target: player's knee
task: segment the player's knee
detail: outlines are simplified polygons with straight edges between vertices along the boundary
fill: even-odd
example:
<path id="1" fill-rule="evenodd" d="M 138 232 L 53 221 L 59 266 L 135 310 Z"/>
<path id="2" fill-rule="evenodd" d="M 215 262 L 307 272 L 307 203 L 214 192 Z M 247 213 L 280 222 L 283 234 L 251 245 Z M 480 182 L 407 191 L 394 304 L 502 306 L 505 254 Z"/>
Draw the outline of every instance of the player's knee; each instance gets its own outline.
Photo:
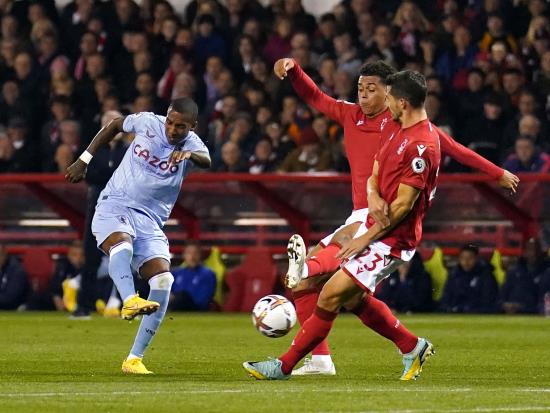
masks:
<path id="1" fill-rule="evenodd" d="M 322 291 L 319 297 L 317 305 L 321 308 L 328 311 L 333 312 L 338 312 L 342 306 L 341 299 L 338 295 L 331 294 L 324 291 Z"/>
<path id="2" fill-rule="evenodd" d="M 133 247 L 132 243 L 126 241 L 122 241 L 110 247 L 109 252 L 109 256 L 111 260 L 114 256 L 120 257 L 127 257 L 131 258 L 133 254 Z"/>
<path id="3" fill-rule="evenodd" d="M 170 272 L 163 272 L 165 273 L 158 274 L 154 276 L 149 279 L 149 283 L 151 290 L 165 290 L 170 291 L 175 278 L 173 276 Z"/>

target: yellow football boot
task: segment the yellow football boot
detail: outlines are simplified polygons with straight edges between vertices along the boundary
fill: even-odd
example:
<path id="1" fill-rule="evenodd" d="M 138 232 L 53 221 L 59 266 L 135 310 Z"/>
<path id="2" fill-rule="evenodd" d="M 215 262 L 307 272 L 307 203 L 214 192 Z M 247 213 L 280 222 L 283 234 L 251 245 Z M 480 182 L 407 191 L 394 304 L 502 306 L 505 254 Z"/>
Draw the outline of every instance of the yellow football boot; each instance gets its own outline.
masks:
<path id="1" fill-rule="evenodd" d="M 158 302 L 150 301 L 144 299 L 140 297 L 137 294 L 132 297 L 127 299 L 124 303 L 121 312 L 121 318 L 128 320 L 132 320 L 138 315 L 147 315 L 153 313 L 159 309 L 160 305 Z"/>
<path id="2" fill-rule="evenodd" d="M 142 374 L 140 375 L 154 374 L 153 372 L 148 370 L 144 365 L 141 358 L 134 358 L 130 359 L 125 359 L 122 364 L 122 369 L 123 373 L 132 374 Z"/>

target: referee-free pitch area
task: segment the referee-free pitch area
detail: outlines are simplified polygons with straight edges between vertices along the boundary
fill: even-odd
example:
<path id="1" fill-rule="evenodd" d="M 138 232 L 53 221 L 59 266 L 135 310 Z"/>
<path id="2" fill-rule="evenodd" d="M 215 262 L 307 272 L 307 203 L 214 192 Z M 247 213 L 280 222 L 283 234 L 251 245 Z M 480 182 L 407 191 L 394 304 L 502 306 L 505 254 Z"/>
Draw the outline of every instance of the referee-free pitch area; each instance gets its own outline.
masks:
<path id="1" fill-rule="evenodd" d="M 169 313 L 144 360 L 146 366 L 157 374 L 144 377 L 122 375 L 120 366 L 129 349 L 139 322 L 95 318 L 90 321 L 72 321 L 65 314 L 43 313 L 6 313 L 0 313 L 0 412 L 75 412 L 79 413 L 136 412 L 399 412 L 550 412 L 550 319 L 539 317 L 420 315 L 402 316 L 401 320 L 416 333 L 430 338 L 438 353 L 427 362 L 420 378 L 414 382 L 400 382 L 401 358 L 392 344 L 364 327 L 353 315 L 343 315 L 338 318 L 330 337 L 338 375 L 331 377 L 299 377 L 283 382 L 258 382 L 248 377 L 240 365 L 244 360 L 257 360 L 284 353 L 298 327 L 285 337 L 273 340 L 262 336 L 252 327 L 250 315 Z"/>

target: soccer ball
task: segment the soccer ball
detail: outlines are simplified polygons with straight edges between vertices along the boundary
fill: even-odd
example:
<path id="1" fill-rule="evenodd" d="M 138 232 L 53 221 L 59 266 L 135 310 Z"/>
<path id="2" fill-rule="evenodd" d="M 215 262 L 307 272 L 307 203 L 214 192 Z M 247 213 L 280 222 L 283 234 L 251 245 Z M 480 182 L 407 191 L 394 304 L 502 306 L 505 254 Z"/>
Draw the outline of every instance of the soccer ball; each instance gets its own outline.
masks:
<path id="1" fill-rule="evenodd" d="M 255 305 L 252 312 L 252 320 L 253 324 L 259 332 L 268 337 L 275 338 L 284 336 L 290 331 L 296 322 L 296 312 L 292 303 L 284 297 L 280 295 L 267 295 L 259 300 Z"/>

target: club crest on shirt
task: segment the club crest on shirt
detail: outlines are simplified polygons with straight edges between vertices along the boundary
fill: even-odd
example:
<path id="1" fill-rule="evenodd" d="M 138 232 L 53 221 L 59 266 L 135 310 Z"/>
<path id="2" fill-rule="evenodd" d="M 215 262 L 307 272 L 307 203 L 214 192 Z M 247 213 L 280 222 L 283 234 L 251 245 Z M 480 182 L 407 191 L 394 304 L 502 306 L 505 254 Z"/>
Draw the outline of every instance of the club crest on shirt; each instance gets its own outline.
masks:
<path id="1" fill-rule="evenodd" d="M 397 151 L 397 154 L 400 155 L 402 154 L 405 148 L 408 143 L 408 139 L 406 137 L 399 147 Z"/>
<path id="2" fill-rule="evenodd" d="M 155 137 L 155 135 L 150 133 L 149 130 L 146 130 L 145 134 L 147 138 L 152 139 L 156 138 Z"/>
<path id="3" fill-rule="evenodd" d="M 384 118 L 381 122 L 380 126 L 380 130 L 384 130 L 383 129 L 386 124 L 388 120 L 388 118 Z"/>
<path id="4" fill-rule="evenodd" d="M 412 162 L 411 164 L 412 168 L 415 173 L 420 173 L 424 172 L 425 168 L 426 168 L 426 164 L 424 159 L 420 157 L 415 157 Z"/>

